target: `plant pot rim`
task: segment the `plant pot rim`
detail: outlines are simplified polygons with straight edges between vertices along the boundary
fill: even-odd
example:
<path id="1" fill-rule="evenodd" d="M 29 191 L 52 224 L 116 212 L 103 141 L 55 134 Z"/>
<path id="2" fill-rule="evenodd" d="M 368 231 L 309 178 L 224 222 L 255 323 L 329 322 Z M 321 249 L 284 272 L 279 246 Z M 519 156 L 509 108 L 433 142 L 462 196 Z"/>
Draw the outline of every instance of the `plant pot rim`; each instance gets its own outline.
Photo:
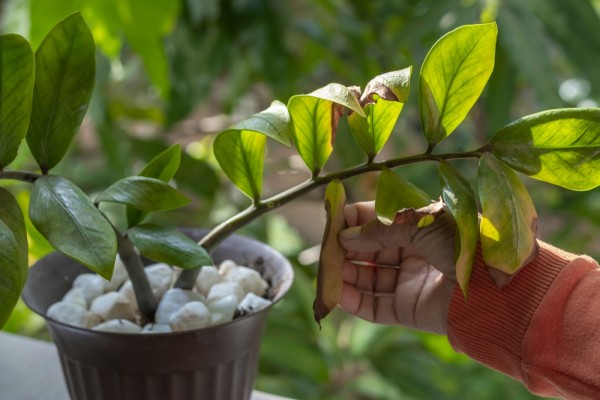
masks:
<path id="1" fill-rule="evenodd" d="M 270 304 L 262 310 L 244 315 L 227 322 L 207 327 L 187 330 L 158 333 L 126 333 L 95 330 L 64 323 L 47 316 L 47 309 L 43 310 L 36 301 L 30 300 L 34 296 L 28 292 L 27 283 L 22 296 L 23 300 L 32 311 L 49 322 L 71 330 L 83 332 L 88 335 L 96 335 L 106 337 L 115 337 L 135 339 L 143 338 L 150 341 L 168 337 L 207 335 L 222 329 L 235 328 L 235 325 L 242 325 L 246 319 L 263 314 L 267 314 L 274 305 L 279 302 L 292 285 L 294 274 L 293 269 L 286 257 L 270 246 L 255 239 L 237 234 L 233 234 L 224 240 L 217 248 L 216 254 L 221 246 L 241 247 L 250 245 L 257 246 L 270 253 L 279 260 L 284 277 L 278 284 Z M 76 265 L 81 271 L 75 274 L 94 273 L 60 253 L 55 251 L 39 259 L 31 268 L 35 268 L 43 260 L 50 260 L 54 258 L 62 258 Z M 179 228 L 186 234 L 197 240 L 209 230 L 192 228 Z M 215 260 L 224 261 L 224 257 L 215 257 Z M 156 262 L 145 260 L 147 266 Z M 271 280 L 271 285 L 276 285 Z"/>

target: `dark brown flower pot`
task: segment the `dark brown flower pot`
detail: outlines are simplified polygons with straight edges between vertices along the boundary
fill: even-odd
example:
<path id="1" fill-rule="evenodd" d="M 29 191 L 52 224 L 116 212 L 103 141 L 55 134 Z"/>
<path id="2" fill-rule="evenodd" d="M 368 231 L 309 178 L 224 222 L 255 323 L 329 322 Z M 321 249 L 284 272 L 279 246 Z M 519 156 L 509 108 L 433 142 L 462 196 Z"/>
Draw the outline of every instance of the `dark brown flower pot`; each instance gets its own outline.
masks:
<path id="1" fill-rule="evenodd" d="M 196 399 L 233 400 L 249 399 L 253 390 L 262 335 L 269 308 L 222 325 L 196 330 L 163 334 L 125 334 L 94 331 L 70 326 L 47 318 L 45 314 L 50 305 L 62 298 L 77 275 L 89 271 L 77 263 L 57 252 L 38 261 L 32 268 L 22 298 L 32 310 L 45 318 L 52 338 L 58 349 L 68 389 L 72 400 L 179 400 Z M 276 303 L 291 286 L 293 271 L 288 261 L 279 253 L 259 242 L 238 236 L 232 236 L 224 241 L 213 254 L 216 263 L 224 259 L 232 259 L 240 264 L 258 269 L 271 284 Z M 188 231 L 197 240 L 202 231 Z"/>

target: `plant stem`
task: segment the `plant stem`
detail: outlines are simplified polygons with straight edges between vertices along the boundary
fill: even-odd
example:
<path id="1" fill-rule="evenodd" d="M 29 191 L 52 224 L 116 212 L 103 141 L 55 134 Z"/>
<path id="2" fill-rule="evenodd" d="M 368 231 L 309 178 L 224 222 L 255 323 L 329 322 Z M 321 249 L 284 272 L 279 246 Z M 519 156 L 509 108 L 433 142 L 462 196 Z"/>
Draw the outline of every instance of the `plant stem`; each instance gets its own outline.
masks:
<path id="1" fill-rule="evenodd" d="M 134 245 L 128 238 L 123 235 L 113 226 L 117 239 L 117 250 L 122 262 L 125 266 L 128 274 L 131 281 L 140 312 L 144 323 L 152 321 L 157 307 L 156 299 L 153 293 L 147 277 L 144 271 L 144 266 L 139 255 L 135 249 Z"/>
<path id="2" fill-rule="evenodd" d="M 25 182 L 34 183 L 37 179 L 41 177 L 42 175 L 36 173 L 25 171 L 21 171 L 16 170 L 12 171 L 0 171 L 0 179 L 16 180 Z"/>
<path id="3" fill-rule="evenodd" d="M 343 180 L 369 172 L 380 171 L 384 168 L 392 169 L 399 166 L 421 162 L 480 157 L 480 153 L 476 151 L 471 152 L 451 153 L 437 155 L 428 153 L 412 156 L 388 160 L 380 162 L 363 164 L 344 170 L 321 176 L 314 177 L 309 180 L 253 205 L 218 225 L 203 238 L 199 242 L 209 253 L 223 240 L 238 229 L 267 212 L 275 209 L 319 187 L 323 186 L 336 179 Z M 174 287 L 186 289 L 192 288 L 195 283 L 199 270 L 183 270 Z"/>

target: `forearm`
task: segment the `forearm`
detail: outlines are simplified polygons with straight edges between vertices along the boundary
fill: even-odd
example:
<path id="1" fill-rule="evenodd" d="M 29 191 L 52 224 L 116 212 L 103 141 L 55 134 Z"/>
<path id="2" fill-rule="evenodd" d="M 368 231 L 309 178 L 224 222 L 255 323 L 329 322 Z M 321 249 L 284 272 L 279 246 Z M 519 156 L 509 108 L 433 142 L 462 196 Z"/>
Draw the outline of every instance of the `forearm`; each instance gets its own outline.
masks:
<path id="1" fill-rule="evenodd" d="M 506 287 L 498 289 L 488 276 L 480 256 L 476 263 L 470 285 L 468 300 L 466 302 L 459 289 L 455 291 L 450 308 L 448 324 L 448 337 L 454 347 L 482 363 L 507 374 L 521 381 L 533 392 L 547 396 L 583 399 L 600 399 L 600 329 L 600 320 L 596 311 L 600 308 L 600 272 L 596 263 L 588 257 L 578 257 L 540 242 L 540 252 L 537 258 L 518 273 Z"/>

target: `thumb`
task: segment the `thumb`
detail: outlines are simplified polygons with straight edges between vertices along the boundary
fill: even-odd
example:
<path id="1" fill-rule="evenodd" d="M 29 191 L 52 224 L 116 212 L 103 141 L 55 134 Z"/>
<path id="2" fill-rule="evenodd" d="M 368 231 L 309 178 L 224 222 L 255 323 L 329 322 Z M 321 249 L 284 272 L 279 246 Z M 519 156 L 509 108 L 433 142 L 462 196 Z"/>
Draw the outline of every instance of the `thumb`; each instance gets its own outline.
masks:
<path id="1" fill-rule="evenodd" d="M 376 218 L 361 226 L 356 226 L 343 230 L 339 236 L 339 242 L 345 249 L 360 252 L 375 252 L 385 248 L 396 248 L 405 247 L 411 244 L 414 236 L 418 231 L 418 228 L 407 225 L 386 225 Z"/>

